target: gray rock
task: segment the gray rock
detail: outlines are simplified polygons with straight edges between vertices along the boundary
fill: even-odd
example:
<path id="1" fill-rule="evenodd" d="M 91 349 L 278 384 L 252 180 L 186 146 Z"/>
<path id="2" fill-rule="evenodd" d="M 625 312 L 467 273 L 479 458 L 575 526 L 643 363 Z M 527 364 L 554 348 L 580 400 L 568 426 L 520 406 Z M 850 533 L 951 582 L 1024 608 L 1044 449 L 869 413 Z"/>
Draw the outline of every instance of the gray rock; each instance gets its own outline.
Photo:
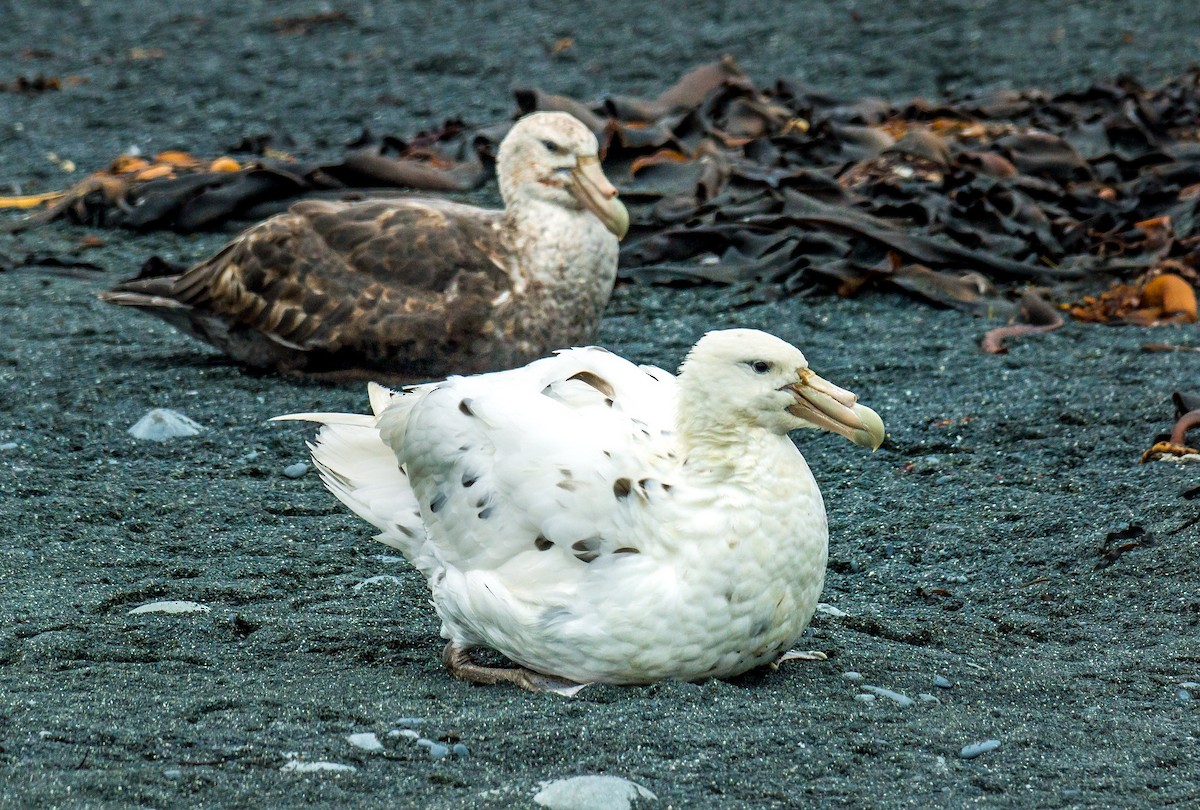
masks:
<path id="1" fill-rule="evenodd" d="M 285 467 L 282 472 L 284 476 L 293 479 L 298 479 L 304 476 L 310 468 L 309 464 L 305 462 L 298 462 Z"/>
<path id="2" fill-rule="evenodd" d="M 150 410 L 129 429 L 128 433 L 137 440 L 166 441 L 171 439 L 197 435 L 204 430 L 203 426 L 177 411 L 159 408 Z"/>
<path id="3" fill-rule="evenodd" d="M 465 759 L 469 757 L 469 749 L 464 743 L 455 743 L 452 747 L 452 751 L 455 757 L 461 759 Z"/>
<path id="4" fill-rule="evenodd" d="M 535 803 L 553 810 L 629 810 L 637 803 L 657 801 L 657 796 L 642 786 L 623 778 L 605 775 L 586 775 L 544 783 L 541 789 L 534 797 Z"/>
<path id="5" fill-rule="evenodd" d="M 933 684 L 939 688 L 948 689 L 953 686 L 952 682 L 948 679 L 941 675 L 935 675 L 933 679 Z"/>
<path id="6" fill-rule="evenodd" d="M 20 446 L 17 442 L 7 442 L 0 445 L 0 451 L 8 451 L 16 449 Z"/>
<path id="7" fill-rule="evenodd" d="M 994 750 L 1000 747 L 1001 741 L 997 739 L 991 739 L 967 745 L 962 748 L 959 755 L 963 759 L 972 759 Z"/>
<path id="8" fill-rule="evenodd" d="M 863 685 L 861 688 L 878 696 L 891 700 L 902 707 L 913 706 L 914 700 L 898 692 L 881 687 L 869 685 Z"/>

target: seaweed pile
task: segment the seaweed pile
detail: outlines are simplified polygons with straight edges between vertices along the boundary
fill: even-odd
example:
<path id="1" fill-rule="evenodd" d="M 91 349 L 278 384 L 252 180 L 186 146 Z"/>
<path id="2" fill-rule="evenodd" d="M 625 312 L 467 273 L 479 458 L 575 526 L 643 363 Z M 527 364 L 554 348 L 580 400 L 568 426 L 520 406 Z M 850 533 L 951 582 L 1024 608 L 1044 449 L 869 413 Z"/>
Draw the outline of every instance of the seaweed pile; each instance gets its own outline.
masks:
<path id="1" fill-rule="evenodd" d="M 975 310 L 1005 305 L 1019 293 L 1074 303 L 1073 316 L 1098 322 L 1195 320 L 1194 286 L 1200 279 L 1200 67 L 1150 89 L 1126 77 L 1075 92 L 1000 91 L 935 101 L 842 100 L 786 79 L 761 88 L 728 57 L 692 70 L 655 99 L 615 96 L 589 103 L 531 88 L 515 92 L 518 111 L 561 110 L 573 113 L 595 131 L 603 144 L 605 173 L 617 184 L 632 213 L 632 228 L 622 253 L 622 277 L 650 283 L 747 283 L 769 296 L 825 288 L 848 296 L 870 287 L 894 288 L 937 304 Z M 45 210 L 11 227 L 24 227 L 61 216 L 92 225 L 193 230 L 260 218 L 305 195 L 349 197 L 399 188 L 454 192 L 480 188 L 491 178 L 491 160 L 509 122 L 474 128 L 456 119 L 410 138 L 363 136 L 338 162 L 305 162 L 275 150 L 269 138 L 248 139 L 236 147 L 240 161 L 191 163 L 119 162 L 51 201 Z M 1146 284 L 1165 274 L 1174 294 L 1143 302 Z"/>

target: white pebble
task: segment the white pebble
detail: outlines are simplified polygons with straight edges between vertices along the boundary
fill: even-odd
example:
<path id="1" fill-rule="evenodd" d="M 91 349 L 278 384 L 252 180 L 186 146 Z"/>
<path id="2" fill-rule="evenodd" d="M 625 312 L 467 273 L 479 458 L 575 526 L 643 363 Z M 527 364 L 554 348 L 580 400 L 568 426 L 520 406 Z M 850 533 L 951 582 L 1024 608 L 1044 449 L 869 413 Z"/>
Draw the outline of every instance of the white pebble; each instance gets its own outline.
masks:
<path id="1" fill-rule="evenodd" d="M 875 702 L 877 698 L 872 694 L 860 693 L 855 695 L 855 700 L 863 703 L 870 704 Z"/>
<path id="2" fill-rule="evenodd" d="M 183 775 L 182 770 L 177 768 L 173 768 L 171 769 L 167 769 L 163 771 L 163 777 L 170 779 L 180 779 Z"/>
<path id="3" fill-rule="evenodd" d="M 307 762 L 294 759 L 289 761 L 279 769 L 284 773 L 309 773 L 326 771 L 331 772 L 355 772 L 358 768 L 346 764 L 327 761 L 319 761 Z"/>
<path id="4" fill-rule="evenodd" d="M 164 600 L 145 604 L 130 610 L 127 615 L 154 613 L 179 614 L 201 612 L 210 612 L 210 607 L 193 601 L 181 600 Z"/>
<path id="5" fill-rule="evenodd" d="M 304 476 L 308 471 L 310 467 L 308 463 L 304 462 L 298 462 L 284 468 L 282 472 L 284 476 L 293 479 L 298 479 Z"/>
<path id="6" fill-rule="evenodd" d="M 1192 699 L 1192 695 L 1190 691 L 1186 689 L 1179 689 L 1177 695 L 1178 699 L 1185 701 L 1189 701 Z"/>
<path id="7" fill-rule="evenodd" d="M 941 675 L 935 675 L 933 679 L 933 683 L 936 687 L 946 689 L 952 688 L 953 684 L 950 680 Z"/>
<path id="8" fill-rule="evenodd" d="M 181 413 L 168 409 L 151 409 L 129 429 L 128 433 L 138 440 L 165 441 L 170 439 L 197 435 L 204 430 L 203 426 Z"/>
<path id="9" fill-rule="evenodd" d="M 858 682 L 863 680 L 863 676 L 859 672 L 855 671 L 847 671 L 842 674 L 843 678 L 854 682 Z"/>
<path id="10" fill-rule="evenodd" d="M 452 750 L 455 756 L 460 759 L 465 759 L 469 757 L 469 749 L 464 743 L 455 743 L 452 748 Z"/>
<path id="11" fill-rule="evenodd" d="M 918 698 L 921 702 L 932 704 L 940 704 L 941 700 L 931 693 L 919 693 Z"/>
<path id="12" fill-rule="evenodd" d="M 1179 684 L 1180 687 L 1186 689 L 1200 689 L 1200 683 L 1195 682 L 1191 681 L 1186 681 Z"/>
<path id="13" fill-rule="evenodd" d="M 346 737 L 347 741 L 356 747 L 369 752 L 380 752 L 384 750 L 384 747 L 378 739 L 375 733 L 368 732 L 351 734 Z"/>
<path id="14" fill-rule="evenodd" d="M 353 590 L 358 591 L 367 586 L 382 582 L 390 582 L 398 585 L 403 583 L 398 577 L 391 575 L 379 575 L 370 577 L 359 582 L 353 586 Z"/>
<path id="15" fill-rule="evenodd" d="M 0 451 L 8 451 L 16 449 L 20 446 L 17 442 L 7 442 L 0 445 Z"/>
<path id="16" fill-rule="evenodd" d="M 960 752 L 960 758 L 965 759 L 972 759 L 999 748 L 1001 744 L 1000 740 L 996 739 L 991 739 L 964 746 Z"/>
<path id="17" fill-rule="evenodd" d="M 836 618 L 841 618 L 850 615 L 838 608 L 826 603 L 818 603 L 816 607 L 816 613 L 829 616 Z"/>
<path id="18" fill-rule="evenodd" d="M 655 794 L 638 784 L 622 778 L 608 775 L 585 775 L 543 783 L 541 790 L 533 797 L 536 803 L 552 810 L 630 810 L 632 802 L 640 800 L 658 801 Z"/>
<path id="19" fill-rule="evenodd" d="M 862 689 L 893 701 L 902 707 L 907 707 L 913 705 L 914 701 L 910 698 L 898 692 L 881 687 L 869 685 L 862 685 Z"/>
<path id="20" fill-rule="evenodd" d="M 403 737 L 410 740 L 416 740 L 420 739 L 419 733 L 411 729 L 395 729 L 388 732 L 388 736 L 394 738 L 399 737 Z"/>

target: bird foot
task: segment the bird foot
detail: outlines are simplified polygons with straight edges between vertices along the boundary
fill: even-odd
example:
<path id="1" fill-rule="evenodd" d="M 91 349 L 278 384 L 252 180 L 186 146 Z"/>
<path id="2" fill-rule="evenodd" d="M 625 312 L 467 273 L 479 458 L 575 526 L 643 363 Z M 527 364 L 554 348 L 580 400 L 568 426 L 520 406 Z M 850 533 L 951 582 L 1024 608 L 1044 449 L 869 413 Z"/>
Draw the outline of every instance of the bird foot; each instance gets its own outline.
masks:
<path id="1" fill-rule="evenodd" d="M 446 645 L 442 654 L 442 662 L 453 677 L 469 682 L 484 685 L 492 685 L 503 682 L 507 682 L 533 692 L 550 692 L 567 697 L 572 697 L 588 685 L 549 676 L 521 667 L 490 667 L 474 663 L 467 649 L 455 646 L 452 642 Z"/>
<path id="2" fill-rule="evenodd" d="M 770 665 L 772 669 L 776 669 L 782 664 L 786 662 L 795 660 L 816 662 L 825 661 L 828 657 L 824 652 L 812 650 L 808 651 L 802 651 L 793 649 L 786 652 L 781 655 Z"/>

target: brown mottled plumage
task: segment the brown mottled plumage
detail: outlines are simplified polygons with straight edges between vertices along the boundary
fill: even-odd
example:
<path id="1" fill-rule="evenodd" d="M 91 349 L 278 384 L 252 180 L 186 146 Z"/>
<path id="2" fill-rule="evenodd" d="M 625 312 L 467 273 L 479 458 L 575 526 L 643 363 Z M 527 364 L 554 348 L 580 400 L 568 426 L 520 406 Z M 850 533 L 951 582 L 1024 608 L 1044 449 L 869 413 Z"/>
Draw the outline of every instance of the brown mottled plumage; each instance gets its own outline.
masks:
<path id="1" fill-rule="evenodd" d="M 501 145 L 497 165 L 505 210 L 494 211 L 438 200 L 410 198 L 361 202 L 304 201 L 241 234 L 218 253 L 178 275 L 137 277 L 99 295 L 103 301 L 144 309 L 251 366 L 282 371 L 411 380 L 519 366 L 556 348 L 591 340 L 615 279 L 617 240 L 627 228 L 627 215 L 598 165 L 595 137 L 573 117 L 560 113 L 536 113 L 518 121 Z"/>

